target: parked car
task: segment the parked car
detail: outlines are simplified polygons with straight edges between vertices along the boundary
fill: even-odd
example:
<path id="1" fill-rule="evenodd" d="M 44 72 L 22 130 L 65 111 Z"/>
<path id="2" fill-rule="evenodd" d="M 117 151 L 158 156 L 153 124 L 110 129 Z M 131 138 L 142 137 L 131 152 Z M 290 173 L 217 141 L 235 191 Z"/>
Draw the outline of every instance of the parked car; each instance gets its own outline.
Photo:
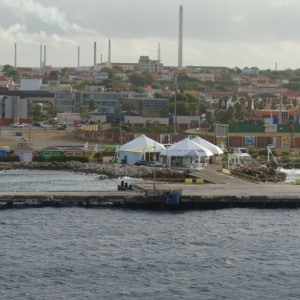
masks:
<path id="1" fill-rule="evenodd" d="M 18 128 L 24 128 L 25 127 L 24 124 L 14 123 L 15 124 L 10 124 L 11 127 Z"/>
<path id="2" fill-rule="evenodd" d="M 143 160 L 140 160 L 136 162 L 133 164 L 136 166 L 146 166 L 148 162 Z"/>
<path id="3" fill-rule="evenodd" d="M 156 161 L 148 161 L 146 165 L 148 166 L 155 167 L 162 167 L 163 166 L 160 162 Z"/>
<path id="4" fill-rule="evenodd" d="M 41 124 L 41 122 L 33 121 L 32 124 L 32 126 L 39 127 L 41 127 L 42 122 Z"/>
<path id="5" fill-rule="evenodd" d="M 66 130 L 67 129 L 66 126 L 61 126 L 57 127 L 57 130 Z"/>
<path id="6" fill-rule="evenodd" d="M 43 128 L 53 128 L 53 125 L 47 124 L 41 124 L 40 126 Z"/>

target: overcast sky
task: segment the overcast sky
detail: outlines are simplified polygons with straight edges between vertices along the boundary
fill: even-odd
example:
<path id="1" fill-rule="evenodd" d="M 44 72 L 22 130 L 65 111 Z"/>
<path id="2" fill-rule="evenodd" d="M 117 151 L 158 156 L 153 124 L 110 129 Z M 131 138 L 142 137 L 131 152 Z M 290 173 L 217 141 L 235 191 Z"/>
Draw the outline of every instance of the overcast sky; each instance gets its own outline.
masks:
<path id="1" fill-rule="evenodd" d="M 111 55 L 112 62 L 126 62 L 137 63 L 140 55 L 146 55 L 153 59 L 158 57 L 158 43 L 161 49 L 161 59 L 164 65 L 178 66 L 178 40 L 179 6 L 183 4 L 183 65 L 221 66 L 234 67 L 256 66 L 261 69 L 274 69 L 276 62 L 278 69 L 300 68 L 300 0 L 84 0 L 0 0 L 0 65 L 9 64 L 14 65 L 14 44 L 17 43 L 17 65 L 38 67 L 40 63 L 40 44 L 47 45 L 47 65 L 66 67 L 77 66 L 77 50 L 80 45 L 80 65 L 93 66 L 93 42 L 97 41 L 97 63 L 102 55 L 102 60 L 106 62 L 108 55 L 108 39 L 111 39 L 112 50 Z"/>

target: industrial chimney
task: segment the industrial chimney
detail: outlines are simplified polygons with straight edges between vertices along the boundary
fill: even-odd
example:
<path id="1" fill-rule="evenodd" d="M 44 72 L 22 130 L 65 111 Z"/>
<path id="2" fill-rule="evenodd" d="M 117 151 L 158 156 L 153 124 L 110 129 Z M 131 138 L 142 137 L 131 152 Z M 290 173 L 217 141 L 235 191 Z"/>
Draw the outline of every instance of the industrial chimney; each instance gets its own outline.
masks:
<path id="1" fill-rule="evenodd" d="M 96 42 L 94 42 L 94 68 L 96 65 L 96 53 L 97 49 L 96 51 L 97 45 L 96 47 Z"/>
<path id="2" fill-rule="evenodd" d="M 160 42 L 158 45 L 158 60 L 160 63 L 161 59 L 161 55 Z"/>
<path id="3" fill-rule="evenodd" d="M 78 44 L 78 69 L 80 66 L 80 47 Z"/>
<path id="4" fill-rule="evenodd" d="M 183 7 L 184 6 L 180 5 L 179 12 L 179 35 L 178 52 L 178 68 L 182 68 L 182 64 L 183 48 Z"/>
<path id="5" fill-rule="evenodd" d="M 42 59 L 42 44 L 40 44 L 40 68 L 41 70 L 43 66 Z"/>
<path id="6" fill-rule="evenodd" d="M 14 63 L 14 67 L 17 68 L 17 43 L 15 43 L 15 57 L 14 61 L 15 59 Z"/>
<path id="7" fill-rule="evenodd" d="M 110 65 L 111 61 L 111 41 L 109 38 L 108 51 L 108 62 Z"/>
<path id="8" fill-rule="evenodd" d="M 44 66 L 46 66 L 46 45 L 44 45 Z"/>

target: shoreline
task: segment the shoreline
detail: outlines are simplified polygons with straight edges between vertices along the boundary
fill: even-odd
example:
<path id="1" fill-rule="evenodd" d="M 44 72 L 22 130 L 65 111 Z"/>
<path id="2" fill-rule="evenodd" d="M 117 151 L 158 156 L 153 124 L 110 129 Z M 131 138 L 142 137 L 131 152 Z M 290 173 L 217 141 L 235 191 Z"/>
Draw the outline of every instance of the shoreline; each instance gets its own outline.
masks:
<path id="1" fill-rule="evenodd" d="M 210 165 L 204 169 L 199 171 L 198 174 L 205 177 L 214 179 L 217 183 L 202 183 L 200 184 L 188 182 L 184 183 L 174 182 L 146 181 L 139 180 L 129 175 L 129 169 L 121 165 L 114 165 L 123 171 L 113 178 L 121 178 L 127 176 L 132 180 L 126 184 L 121 182 L 121 186 L 116 186 L 116 191 L 96 192 L 98 191 L 82 192 L 72 191 L 68 192 L 56 191 L 18 191 L 0 191 L 0 209 L 19 208 L 27 208 L 32 207 L 36 208 L 49 207 L 78 207 L 95 208 L 110 207 L 119 208 L 173 210 L 208 209 L 214 209 L 233 208 L 237 207 L 244 208 L 296 208 L 300 207 L 300 190 L 298 185 L 286 183 L 272 183 L 252 182 L 239 178 L 227 175 L 219 172 L 220 166 Z M 103 167 L 114 171 L 109 164 L 93 164 L 93 170 L 88 163 L 85 167 L 86 173 L 102 174 Z M 83 172 L 79 167 L 83 167 L 81 163 L 76 163 L 68 162 L 70 168 L 64 168 L 60 163 L 60 167 L 55 170 L 63 170 Z M 35 164 L 22 163 L 18 163 L 18 168 L 13 169 L 20 169 L 26 165 L 28 169 L 36 169 Z M 179 171 L 175 176 L 184 175 L 184 171 Z M 133 166 L 133 170 L 140 170 L 144 168 Z M 150 167 L 151 175 L 153 170 Z M 46 165 L 43 165 L 44 170 Z"/>

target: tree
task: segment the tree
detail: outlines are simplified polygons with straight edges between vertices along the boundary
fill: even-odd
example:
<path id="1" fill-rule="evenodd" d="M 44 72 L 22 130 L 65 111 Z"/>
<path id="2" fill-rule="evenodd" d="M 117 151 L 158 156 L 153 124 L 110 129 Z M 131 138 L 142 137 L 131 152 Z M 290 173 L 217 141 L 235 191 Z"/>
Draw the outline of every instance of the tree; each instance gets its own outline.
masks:
<path id="1" fill-rule="evenodd" d="M 246 99 L 242 98 L 244 99 L 241 99 L 235 103 L 234 108 L 235 114 L 235 118 L 239 121 L 243 121 L 248 117 L 249 113 L 248 114 L 245 106 L 246 102 Z"/>
<path id="2" fill-rule="evenodd" d="M 190 115 L 190 112 L 189 107 L 187 103 L 182 101 L 177 101 L 176 103 L 176 107 L 177 115 Z M 169 104 L 169 112 L 174 112 L 174 108 L 175 102 Z"/>
<path id="3" fill-rule="evenodd" d="M 264 135 L 264 146 L 266 146 L 266 133 L 265 135 L 266 131 L 265 131 L 267 126 L 265 121 L 263 119 L 260 123 L 260 127 L 263 129 Z"/>
<path id="4" fill-rule="evenodd" d="M 153 78 L 147 74 L 144 74 L 134 73 L 128 76 L 129 78 L 130 83 L 137 87 L 142 87 L 148 84 L 152 84 L 153 80 Z"/>
<path id="5" fill-rule="evenodd" d="M 42 121 L 46 119 L 46 115 L 44 114 L 42 110 L 42 106 L 38 104 L 34 106 L 31 112 L 31 117 L 33 121 Z"/>
<path id="6" fill-rule="evenodd" d="M 294 137 L 295 133 L 295 125 L 294 120 L 289 120 L 288 126 L 290 133 L 290 140 L 291 150 L 292 148 L 292 144 L 293 144 L 293 148 L 295 148 L 295 143 Z M 294 143 L 293 143 L 291 142 L 294 141 Z"/>
<path id="7" fill-rule="evenodd" d="M 93 111 L 97 109 L 98 106 L 95 100 L 91 100 L 89 103 L 89 109 L 88 107 L 89 111 Z"/>
<path id="8" fill-rule="evenodd" d="M 52 118 L 56 116 L 58 111 L 56 106 L 54 102 L 49 102 L 49 106 L 48 113 L 50 118 Z"/>
<path id="9" fill-rule="evenodd" d="M 13 66 L 9 65 L 5 65 L 3 68 L 4 75 L 8 77 L 12 77 L 14 81 L 16 81 L 20 79 L 20 75 L 19 73 Z"/>
<path id="10" fill-rule="evenodd" d="M 103 157 L 102 152 L 98 151 L 96 152 L 95 152 L 93 156 L 97 161 L 98 162 L 103 162 Z"/>

